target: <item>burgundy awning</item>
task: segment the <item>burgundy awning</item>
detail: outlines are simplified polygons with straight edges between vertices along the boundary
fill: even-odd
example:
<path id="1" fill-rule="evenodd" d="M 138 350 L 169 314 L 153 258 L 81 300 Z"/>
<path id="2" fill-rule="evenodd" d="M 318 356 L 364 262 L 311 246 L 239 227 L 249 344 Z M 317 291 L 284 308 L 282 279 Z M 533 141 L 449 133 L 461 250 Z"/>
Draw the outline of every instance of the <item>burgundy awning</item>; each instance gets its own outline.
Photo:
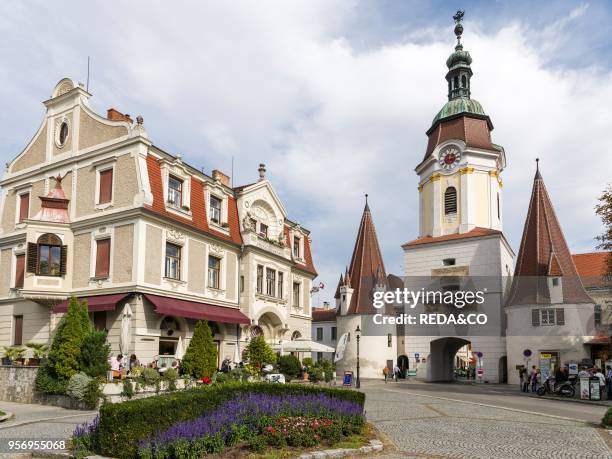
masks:
<path id="1" fill-rule="evenodd" d="M 107 311 L 111 311 L 115 310 L 117 303 L 121 301 L 132 293 L 118 293 L 120 294 L 102 295 L 78 298 L 79 301 L 87 301 L 88 311 L 92 312 Z M 56 313 L 63 313 L 67 311 L 68 305 L 70 300 L 68 299 L 54 306 L 53 311 Z"/>
<path id="2" fill-rule="evenodd" d="M 244 324 L 250 324 L 251 320 L 238 309 L 213 305 L 185 300 L 148 294 L 144 295 L 155 307 L 155 312 L 165 315 L 171 315 L 195 319 L 227 323 Z"/>

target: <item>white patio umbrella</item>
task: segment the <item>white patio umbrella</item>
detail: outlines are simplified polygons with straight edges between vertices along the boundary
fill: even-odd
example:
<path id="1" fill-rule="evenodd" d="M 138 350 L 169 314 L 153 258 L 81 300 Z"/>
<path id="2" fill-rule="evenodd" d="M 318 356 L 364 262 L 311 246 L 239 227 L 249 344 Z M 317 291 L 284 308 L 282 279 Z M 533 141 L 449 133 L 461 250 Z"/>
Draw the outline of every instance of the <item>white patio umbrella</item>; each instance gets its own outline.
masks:
<path id="1" fill-rule="evenodd" d="M 273 345 L 272 347 L 274 350 L 278 350 L 282 349 L 284 353 L 285 352 L 326 352 L 331 353 L 336 352 L 334 348 L 323 344 L 306 339 L 299 338 L 295 340 L 289 341 L 283 341 L 277 345 Z"/>
<path id="2" fill-rule="evenodd" d="M 129 304 L 125 304 L 122 314 L 121 323 L 120 341 L 119 344 L 120 350 L 123 355 L 128 355 L 129 351 L 130 329 L 130 324 L 132 313 L 132 311 Z"/>
<path id="3" fill-rule="evenodd" d="M 184 341 L 182 336 L 179 336 L 179 337 L 175 352 L 175 358 L 178 359 L 182 359 L 183 356 L 185 352 L 184 345 Z"/>

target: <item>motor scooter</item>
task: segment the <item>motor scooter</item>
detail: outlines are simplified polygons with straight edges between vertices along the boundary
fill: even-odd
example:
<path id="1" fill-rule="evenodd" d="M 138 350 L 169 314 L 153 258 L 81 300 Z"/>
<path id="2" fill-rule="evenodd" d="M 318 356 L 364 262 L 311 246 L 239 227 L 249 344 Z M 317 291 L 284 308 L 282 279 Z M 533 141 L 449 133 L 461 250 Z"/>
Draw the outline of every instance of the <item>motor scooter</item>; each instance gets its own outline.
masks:
<path id="1" fill-rule="evenodd" d="M 575 386 L 576 380 L 574 379 L 565 381 L 559 384 L 554 384 L 554 378 L 548 376 L 545 380 L 541 387 L 538 388 L 537 393 L 540 397 L 548 393 L 568 397 L 574 397 L 575 393 Z"/>

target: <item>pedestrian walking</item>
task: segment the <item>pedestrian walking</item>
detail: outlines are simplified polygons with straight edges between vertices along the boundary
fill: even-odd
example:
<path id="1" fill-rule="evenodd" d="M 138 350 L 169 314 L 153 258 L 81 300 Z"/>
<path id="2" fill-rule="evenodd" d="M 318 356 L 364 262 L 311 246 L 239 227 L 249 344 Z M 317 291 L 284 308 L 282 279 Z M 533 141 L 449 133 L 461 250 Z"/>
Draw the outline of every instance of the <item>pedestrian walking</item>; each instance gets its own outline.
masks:
<path id="1" fill-rule="evenodd" d="M 606 382 L 608 399 L 612 399 L 612 367 L 607 365 L 606 370 Z"/>
<path id="2" fill-rule="evenodd" d="M 384 380 L 386 384 L 387 382 L 390 370 L 389 369 L 386 365 L 383 369 Z"/>
<path id="3" fill-rule="evenodd" d="M 529 382 L 529 374 L 527 369 L 523 367 L 520 371 L 519 373 L 520 381 L 520 388 L 522 392 L 528 392 Z"/>
<path id="4" fill-rule="evenodd" d="M 603 400 L 604 398 L 604 394 L 606 386 L 606 379 L 604 375 L 601 370 L 602 369 L 596 368 L 594 370 L 594 376 L 598 378 L 599 380 L 600 395 L 600 399 Z"/>
<path id="5" fill-rule="evenodd" d="M 393 375 L 395 382 L 398 382 L 400 374 L 400 369 L 396 364 L 393 369 Z"/>
<path id="6" fill-rule="evenodd" d="M 537 392 L 538 385 L 538 381 L 539 369 L 534 365 L 530 374 L 531 390 L 533 393 Z"/>

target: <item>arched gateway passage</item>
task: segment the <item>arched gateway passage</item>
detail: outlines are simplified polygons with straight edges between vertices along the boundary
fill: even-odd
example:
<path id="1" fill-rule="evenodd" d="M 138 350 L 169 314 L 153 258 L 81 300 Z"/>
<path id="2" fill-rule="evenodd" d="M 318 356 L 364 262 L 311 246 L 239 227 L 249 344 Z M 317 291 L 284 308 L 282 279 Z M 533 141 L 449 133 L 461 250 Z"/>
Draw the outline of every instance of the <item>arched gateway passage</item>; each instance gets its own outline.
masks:
<path id="1" fill-rule="evenodd" d="M 445 382 L 454 381 L 455 377 L 456 357 L 459 350 L 465 346 L 470 344 L 470 341 L 460 338 L 452 337 L 438 339 L 430 342 L 430 354 L 427 366 L 427 380 L 430 382 Z"/>

